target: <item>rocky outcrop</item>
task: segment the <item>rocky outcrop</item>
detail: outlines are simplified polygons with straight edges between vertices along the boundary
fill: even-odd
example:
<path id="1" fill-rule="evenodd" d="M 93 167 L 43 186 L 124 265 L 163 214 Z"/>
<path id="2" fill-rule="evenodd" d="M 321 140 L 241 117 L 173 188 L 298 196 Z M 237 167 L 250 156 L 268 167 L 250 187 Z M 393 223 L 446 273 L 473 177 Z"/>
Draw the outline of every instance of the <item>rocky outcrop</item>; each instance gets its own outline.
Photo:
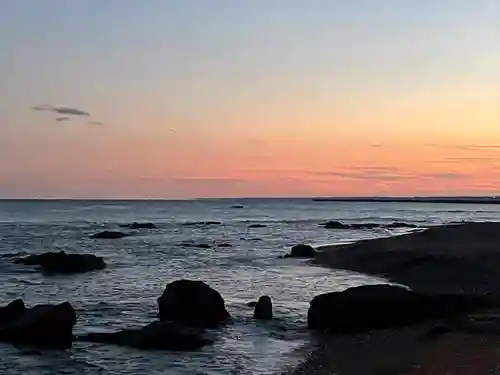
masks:
<path id="1" fill-rule="evenodd" d="M 202 281 L 186 280 L 177 280 L 167 285 L 162 295 L 158 300 L 160 319 L 164 321 L 172 321 L 186 326 L 206 328 L 214 328 L 228 320 L 230 316 L 225 307 L 225 303 L 221 295 L 215 290 Z"/>
<path id="2" fill-rule="evenodd" d="M 110 333 L 92 333 L 79 337 L 78 340 L 82 341 L 111 344 L 130 347 L 143 350 L 161 350 L 184 351 L 190 351 L 199 349 L 208 344 L 211 344 L 211 341 L 203 337 L 201 333 L 167 322 L 153 322 L 141 328 L 135 329 L 125 329 L 118 332 Z"/>
<path id="3" fill-rule="evenodd" d="M 76 322 L 76 312 L 68 302 L 66 302 L 56 305 L 37 305 L 31 308 L 26 308 L 22 300 L 18 299 L 0 309 L 0 341 L 28 345 L 63 348 L 71 347 L 73 339 L 72 329 Z"/>
<path id="4" fill-rule="evenodd" d="M 312 247 L 310 245 L 300 244 L 301 245 L 297 245 L 293 246 L 290 253 L 285 255 L 285 258 L 311 258 L 315 257 L 316 253 L 316 250 Z"/>
<path id="5" fill-rule="evenodd" d="M 452 294 L 427 294 L 414 292 L 402 287 L 390 285 L 368 285 L 350 288 L 342 292 L 336 292 L 324 294 L 317 296 L 311 301 L 308 313 L 308 327 L 317 330 L 325 330 L 335 333 L 353 333 L 371 330 L 397 327 L 464 314 L 483 308 L 499 305 L 497 301 L 487 296 L 472 296 Z"/>
<path id="6" fill-rule="evenodd" d="M 41 267 L 42 271 L 49 273 L 65 274 L 76 273 L 81 273 L 96 270 L 104 269 L 106 265 L 102 257 L 98 257 L 91 254 L 69 254 L 63 251 L 58 252 L 49 252 L 41 254 L 25 256 L 27 257 L 14 260 L 14 263 Z"/>
<path id="7" fill-rule="evenodd" d="M 269 296 L 265 295 L 266 296 L 261 296 L 255 306 L 255 308 L 253 318 L 259 320 L 271 320 L 273 317 L 273 311 L 271 298 Z"/>
<path id="8" fill-rule="evenodd" d="M 209 226 L 218 225 L 222 225 L 222 222 L 216 221 L 203 221 L 199 222 L 189 222 L 182 224 L 185 226 L 192 226 L 196 227 L 201 226 Z"/>
<path id="9" fill-rule="evenodd" d="M 122 232 L 116 231 L 101 231 L 103 232 L 96 233 L 90 236 L 90 238 L 97 239 L 117 239 L 129 236 L 130 234 Z"/>
<path id="10" fill-rule="evenodd" d="M 120 227 L 127 228 L 134 230 L 139 229 L 156 229 L 157 227 L 154 223 L 148 222 L 134 222 L 130 224 L 120 224 Z"/>

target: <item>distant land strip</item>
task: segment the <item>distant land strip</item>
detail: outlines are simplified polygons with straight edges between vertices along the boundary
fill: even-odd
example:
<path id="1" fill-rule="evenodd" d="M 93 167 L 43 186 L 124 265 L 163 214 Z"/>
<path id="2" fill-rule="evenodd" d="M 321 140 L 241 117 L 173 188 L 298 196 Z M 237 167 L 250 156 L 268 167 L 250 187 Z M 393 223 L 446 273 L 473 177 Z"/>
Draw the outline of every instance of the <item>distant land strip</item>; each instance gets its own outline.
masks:
<path id="1" fill-rule="evenodd" d="M 314 198 L 311 200 L 319 202 L 388 202 L 411 203 L 441 203 L 464 204 L 500 204 L 500 197 L 496 196 L 490 197 L 336 197 Z"/>

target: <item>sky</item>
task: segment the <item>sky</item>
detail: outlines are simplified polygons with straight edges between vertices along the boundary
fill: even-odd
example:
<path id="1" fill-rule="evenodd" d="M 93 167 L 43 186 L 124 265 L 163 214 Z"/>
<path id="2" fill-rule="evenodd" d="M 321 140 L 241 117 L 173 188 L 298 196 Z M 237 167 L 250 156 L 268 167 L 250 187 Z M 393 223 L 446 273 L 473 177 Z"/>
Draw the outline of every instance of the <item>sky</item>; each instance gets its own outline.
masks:
<path id="1" fill-rule="evenodd" d="M 398 195 L 500 195 L 500 0 L 157 0 L 18 0 L 0 2 L 0 198 L 148 198 L 349 196 Z"/>

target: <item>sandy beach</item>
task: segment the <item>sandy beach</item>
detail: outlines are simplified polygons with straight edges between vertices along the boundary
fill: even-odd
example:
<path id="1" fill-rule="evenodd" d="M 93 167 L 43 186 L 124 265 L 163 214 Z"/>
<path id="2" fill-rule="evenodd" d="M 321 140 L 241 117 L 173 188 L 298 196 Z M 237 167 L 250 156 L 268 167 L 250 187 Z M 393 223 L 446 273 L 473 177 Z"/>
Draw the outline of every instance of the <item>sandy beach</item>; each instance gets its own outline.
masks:
<path id="1" fill-rule="evenodd" d="M 437 321 L 399 328 L 372 331 L 351 335 L 325 335 L 321 337 L 321 347 L 311 352 L 304 362 L 288 374 L 386 375 L 440 375 L 448 374 L 465 375 L 500 374 L 500 310 L 491 309 L 464 316 L 452 323 Z M 500 294 L 500 254 L 498 246 L 500 239 L 500 223 L 468 223 L 431 228 L 425 231 L 388 238 L 362 241 L 346 245 L 322 247 L 314 262 L 325 266 L 382 276 L 421 292 L 430 293 Z M 432 328 L 446 326 L 435 335 L 431 334 Z"/>

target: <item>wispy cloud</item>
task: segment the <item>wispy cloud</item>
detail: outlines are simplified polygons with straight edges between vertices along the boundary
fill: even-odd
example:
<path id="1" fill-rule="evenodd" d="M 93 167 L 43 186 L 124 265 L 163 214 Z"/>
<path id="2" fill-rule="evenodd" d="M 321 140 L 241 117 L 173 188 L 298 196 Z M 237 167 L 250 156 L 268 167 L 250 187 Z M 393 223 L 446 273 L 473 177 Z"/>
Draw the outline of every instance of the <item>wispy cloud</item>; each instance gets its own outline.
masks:
<path id="1" fill-rule="evenodd" d="M 104 123 L 100 121 L 90 121 L 86 123 L 89 125 L 104 125 Z"/>
<path id="2" fill-rule="evenodd" d="M 40 111 L 47 111 L 55 113 L 62 115 L 79 116 L 90 116 L 90 113 L 84 110 L 77 108 L 73 107 L 61 106 L 55 106 L 43 104 L 44 105 L 37 105 L 32 107 L 33 110 Z"/>
<path id="3" fill-rule="evenodd" d="M 70 120 L 70 118 L 68 117 L 56 117 L 55 120 L 59 122 L 65 122 Z"/>

